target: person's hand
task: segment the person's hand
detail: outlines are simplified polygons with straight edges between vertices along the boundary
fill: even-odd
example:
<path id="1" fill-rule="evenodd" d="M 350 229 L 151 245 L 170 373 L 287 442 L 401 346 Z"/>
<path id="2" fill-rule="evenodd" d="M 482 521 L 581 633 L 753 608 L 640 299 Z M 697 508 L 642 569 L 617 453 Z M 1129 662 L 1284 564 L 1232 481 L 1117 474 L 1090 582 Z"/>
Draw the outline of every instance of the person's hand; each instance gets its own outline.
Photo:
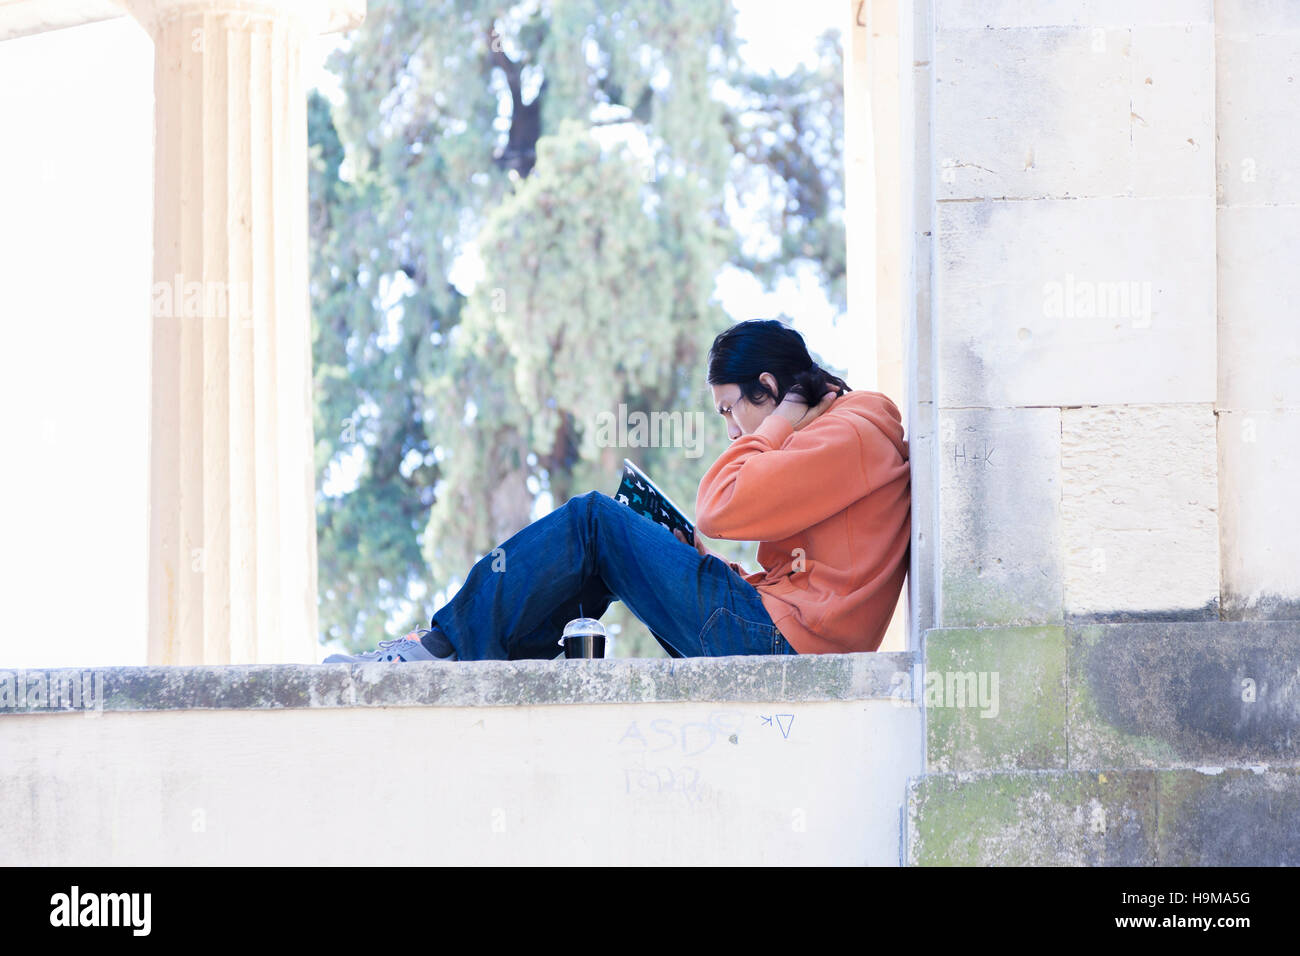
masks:
<path id="1" fill-rule="evenodd" d="M 701 535 L 697 531 L 694 537 L 694 546 L 699 553 L 704 557 L 709 557 L 712 553 L 703 544 Z M 679 529 L 672 529 L 672 532 L 676 538 L 684 544 L 689 544 L 683 532 Z"/>
<path id="2" fill-rule="evenodd" d="M 711 550 L 705 547 L 702 542 L 701 536 L 697 531 L 695 535 L 695 548 L 704 557 L 714 557 L 721 561 L 738 574 L 744 576 L 746 572 L 734 562 Z M 677 529 L 673 529 L 673 534 L 684 544 L 688 543 L 683 533 Z"/>
<path id="3" fill-rule="evenodd" d="M 826 411 L 839 395 L 834 389 L 825 393 L 817 405 L 810 406 L 798 395 L 792 391 L 788 392 L 774 413 L 783 417 L 790 422 L 795 431 L 805 427 Z"/>

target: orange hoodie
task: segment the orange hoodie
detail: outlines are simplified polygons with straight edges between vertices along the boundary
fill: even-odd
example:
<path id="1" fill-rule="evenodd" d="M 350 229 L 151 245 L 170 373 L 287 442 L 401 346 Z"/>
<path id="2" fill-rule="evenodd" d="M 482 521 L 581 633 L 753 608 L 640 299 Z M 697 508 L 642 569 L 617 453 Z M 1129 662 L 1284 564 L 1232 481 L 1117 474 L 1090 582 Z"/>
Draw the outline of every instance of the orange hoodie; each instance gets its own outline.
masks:
<path id="1" fill-rule="evenodd" d="M 696 499 L 696 527 L 709 538 L 760 541 L 757 557 L 764 570 L 747 574 L 735 563 L 732 567 L 756 588 L 776 627 L 799 654 L 875 651 L 881 644 L 899 597 L 908 567 L 910 542 L 910 458 L 898 408 L 884 393 L 861 390 L 843 393 L 818 418 L 797 432 L 785 418 L 771 414 L 752 433 L 736 439 L 703 476 Z"/>

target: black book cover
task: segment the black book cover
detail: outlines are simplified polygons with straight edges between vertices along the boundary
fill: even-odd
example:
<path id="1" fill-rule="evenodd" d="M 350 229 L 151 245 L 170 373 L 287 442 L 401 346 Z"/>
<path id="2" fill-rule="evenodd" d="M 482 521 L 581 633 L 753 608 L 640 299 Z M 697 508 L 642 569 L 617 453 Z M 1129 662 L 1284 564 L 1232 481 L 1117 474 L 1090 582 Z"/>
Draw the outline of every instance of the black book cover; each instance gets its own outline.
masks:
<path id="1" fill-rule="evenodd" d="M 634 511 L 671 530 L 676 529 L 681 530 L 690 544 L 694 545 L 694 525 L 674 503 L 630 460 L 624 458 L 622 478 L 618 489 L 614 496 L 615 500 L 630 507 Z"/>

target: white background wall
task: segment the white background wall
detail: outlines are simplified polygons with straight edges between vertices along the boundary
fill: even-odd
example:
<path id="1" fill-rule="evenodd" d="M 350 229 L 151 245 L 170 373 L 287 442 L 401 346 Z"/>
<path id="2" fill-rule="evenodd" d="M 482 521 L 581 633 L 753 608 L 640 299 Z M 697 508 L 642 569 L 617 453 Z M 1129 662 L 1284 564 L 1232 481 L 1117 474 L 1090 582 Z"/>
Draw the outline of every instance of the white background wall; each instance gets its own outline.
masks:
<path id="1" fill-rule="evenodd" d="M 40 715 L 0 717 L 0 865 L 629 863 L 634 864 L 897 864 L 899 820 L 906 778 L 921 771 L 920 711 L 908 703 L 871 700 L 783 704 L 685 703 L 438 708 L 373 708 Z"/>

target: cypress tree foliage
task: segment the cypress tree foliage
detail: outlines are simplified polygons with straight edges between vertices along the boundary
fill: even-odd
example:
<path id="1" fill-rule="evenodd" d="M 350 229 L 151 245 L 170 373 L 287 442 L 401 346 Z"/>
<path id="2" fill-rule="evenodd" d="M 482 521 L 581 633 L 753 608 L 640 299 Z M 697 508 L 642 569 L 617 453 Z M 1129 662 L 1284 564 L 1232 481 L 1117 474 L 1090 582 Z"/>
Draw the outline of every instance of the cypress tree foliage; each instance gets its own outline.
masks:
<path id="1" fill-rule="evenodd" d="M 525 525 L 547 500 L 555 505 L 593 488 L 612 492 L 622 457 L 633 458 L 689 509 L 701 474 L 728 443 L 704 380 L 707 345 L 732 320 L 715 301 L 715 282 L 726 265 L 748 270 L 769 286 L 804 262 L 817 269 L 832 303 L 842 309 L 844 268 L 840 156 L 840 59 L 835 36 L 822 38 L 819 64 L 782 78 L 755 72 L 739 58 L 731 5 L 723 0 L 667 0 L 642 4 L 563 0 L 502 5 L 470 0 L 371 0 L 365 22 L 330 59 L 343 93 L 336 103 L 315 92 L 309 102 L 311 270 L 315 376 L 321 624 L 325 633 L 357 648 L 422 625 L 478 558 Z M 661 447 L 614 447 L 600 441 L 599 421 L 619 413 L 699 414 L 697 431 L 660 435 Z M 615 603 L 605 622 L 625 625 L 618 654 L 663 654 L 645 630 Z M 714 548 L 756 568 L 751 549 L 723 541 Z M 662 447 L 674 434 L 695 446 Z"/>

